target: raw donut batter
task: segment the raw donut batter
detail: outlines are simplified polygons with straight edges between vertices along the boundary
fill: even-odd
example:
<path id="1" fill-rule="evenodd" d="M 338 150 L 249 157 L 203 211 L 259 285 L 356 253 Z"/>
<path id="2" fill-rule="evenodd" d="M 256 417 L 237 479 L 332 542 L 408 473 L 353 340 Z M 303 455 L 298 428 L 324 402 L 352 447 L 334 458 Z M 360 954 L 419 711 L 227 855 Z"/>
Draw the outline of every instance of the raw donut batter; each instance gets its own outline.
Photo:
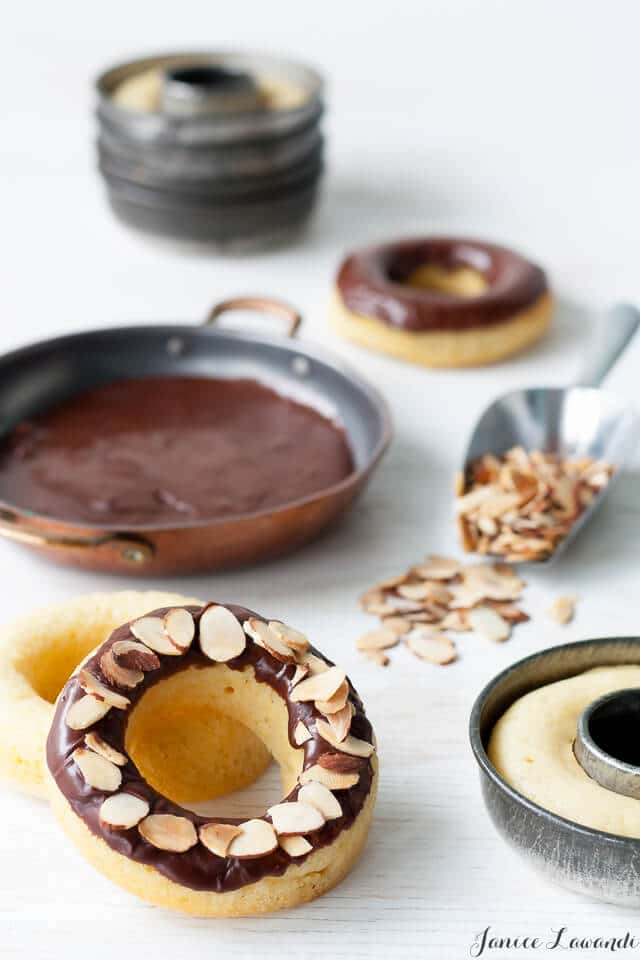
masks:
<path id="1" fill-rule="evenodd" d="M 546 685 L 530 692 L 513 703 L 497 722 L 492 732 L 488 748 L 489 759 L 503 779 L 526 797 L 548 810 L 582 825 L 623 836 L 640 838 L 640 801 L 608 790 L 587 775 L 574 757 L 573 748 L 579 717 L 585 707 L 598 698 L 608 693 L 632 687 L 640 687 L 640 665 L 618 665 L 592 669 L 574 677 Z"/>

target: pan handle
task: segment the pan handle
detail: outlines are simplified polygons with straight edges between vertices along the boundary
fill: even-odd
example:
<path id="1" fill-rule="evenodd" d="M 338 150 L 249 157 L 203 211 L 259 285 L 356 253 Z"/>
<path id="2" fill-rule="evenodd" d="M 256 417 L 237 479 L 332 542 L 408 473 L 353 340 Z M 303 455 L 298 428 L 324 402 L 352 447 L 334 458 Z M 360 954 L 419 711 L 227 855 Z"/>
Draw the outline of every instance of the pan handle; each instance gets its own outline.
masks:
<path id="1" fill-rule="evenodd" d="M 12 540 L 36 546 L 80 549 L 99 548 L 105 546 L 113 546 L 120 554 L 121 559 L 134 566 L 141 566 L 153 558 L 155 549 L 152 543 L 139 535 L 119 532 L 93 535 L 68 535 L 51 533 L 27 526 L 23 526 L 15 515 L 3 509 L 0 513 L 0 536 Z"/>
<path id="2" fill-rule="evenodd" d="M 213 306 L 208 313 L 204 321 L 205 325 L 214 324 L 223 313 L 241 310 L 247 310 L 274 316 L 286 321 L 288 325 L 287 333 L 288 337 L 295 337 L 302 321 L 302 315 L 290 305 L 280 300 L 264 297 L 237 297 L 220 302 Z"/>

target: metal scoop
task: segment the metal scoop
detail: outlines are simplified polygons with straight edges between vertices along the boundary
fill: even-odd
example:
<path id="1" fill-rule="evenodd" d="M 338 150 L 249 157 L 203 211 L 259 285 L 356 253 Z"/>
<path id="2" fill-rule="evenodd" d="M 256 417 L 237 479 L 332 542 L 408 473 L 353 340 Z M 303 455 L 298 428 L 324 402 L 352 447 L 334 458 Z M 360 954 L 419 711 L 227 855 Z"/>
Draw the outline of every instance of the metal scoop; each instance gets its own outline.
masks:
<path id="1" fill-rule="evenodd" d="M 640 324 L 640 312 L 631 305 L 621 304 L 612 308 L 594 333 L 587 350 L 582 372 L 574 386 L 563 388 L 535 388 L 513 391 L 494 401 L 477 422 L 465 455 L 463 470 L 468 483 L 471 465 L 484 454 L 491 453 L 500 456 L 514 446 L 557 453 L 570 458 L 587 456 L 605 461 L 615 469 L 611 481 L 583 512 L 551 555 L 545 559 L 528 562 L 548 563 L 564 550 L 586 523 L 633 452 L 640 433 L 640 418 L 620 397 L 598 388 L 635 334 Z"/>

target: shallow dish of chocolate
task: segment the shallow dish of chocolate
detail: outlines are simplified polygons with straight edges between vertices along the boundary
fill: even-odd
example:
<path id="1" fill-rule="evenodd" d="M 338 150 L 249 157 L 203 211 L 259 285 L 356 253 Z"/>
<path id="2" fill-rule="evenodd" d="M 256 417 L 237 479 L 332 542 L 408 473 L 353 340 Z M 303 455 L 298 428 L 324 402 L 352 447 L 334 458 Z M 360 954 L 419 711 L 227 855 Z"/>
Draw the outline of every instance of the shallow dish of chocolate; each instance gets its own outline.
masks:
<path id="1" fill-rule="evenodd" d="M 374 807 L 377 782 L 376 742 L 362 703 L 343 670 L 325 659 L 299 630 L 239 606 L 209 603 L 156 609 L 121 626 L 77 667 L 59 695 L 46 746 L 46 785 L 54 813 L 82 854 L 108 878 L 154 904 L 201 916 L 234 916 L 264 913 L 310 901 L 333 887 L 349 872 L 365 844 Z M 183 806 L 229 793 L 257 779 L 273 757 L 280 767 L 283 798 L 253 819 L 202 816 Z"/>
<path id="2" fill-rule="evenodd" d="M 229 567 L 267 559 L 306 543 L 339 517 L 363 488 L 390 440 L 390 425 L 386 405 L 376 391 L 340 363 L 284 337 L 242 333 L 236 329 L 170 325 L 102 330 L 41 342 L 0 358 L 0 396 L 5 414 L 0 446 L 0 534 L 39 548 L 56 559 L 104 570 L 158 573 Z M 255 310 L 278 315 L 295 334 L 300 315 L 282 302 L 244 297 L 212 309 L 210 321 L 229 310 Z"/>

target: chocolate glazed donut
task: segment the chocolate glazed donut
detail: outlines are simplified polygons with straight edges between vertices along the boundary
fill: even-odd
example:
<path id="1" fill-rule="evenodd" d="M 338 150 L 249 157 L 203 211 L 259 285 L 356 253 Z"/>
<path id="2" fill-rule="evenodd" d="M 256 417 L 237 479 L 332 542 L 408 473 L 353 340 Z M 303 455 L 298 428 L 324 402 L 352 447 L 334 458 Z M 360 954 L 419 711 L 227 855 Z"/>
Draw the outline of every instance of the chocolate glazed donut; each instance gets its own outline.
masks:
<path id="1" fill-rule="evenodd" d="M 338 272 L 332 320 L 338 332 L 364 345 L 428 366 L 465 366 L 493 362 L 524 348 L 544 333 L 550 319 L 552 302 L 544 271 L 512 250 L 489 243 L 458 238 L 437 237 L 412 239 L 361 249 L 346 257 Z"/>

